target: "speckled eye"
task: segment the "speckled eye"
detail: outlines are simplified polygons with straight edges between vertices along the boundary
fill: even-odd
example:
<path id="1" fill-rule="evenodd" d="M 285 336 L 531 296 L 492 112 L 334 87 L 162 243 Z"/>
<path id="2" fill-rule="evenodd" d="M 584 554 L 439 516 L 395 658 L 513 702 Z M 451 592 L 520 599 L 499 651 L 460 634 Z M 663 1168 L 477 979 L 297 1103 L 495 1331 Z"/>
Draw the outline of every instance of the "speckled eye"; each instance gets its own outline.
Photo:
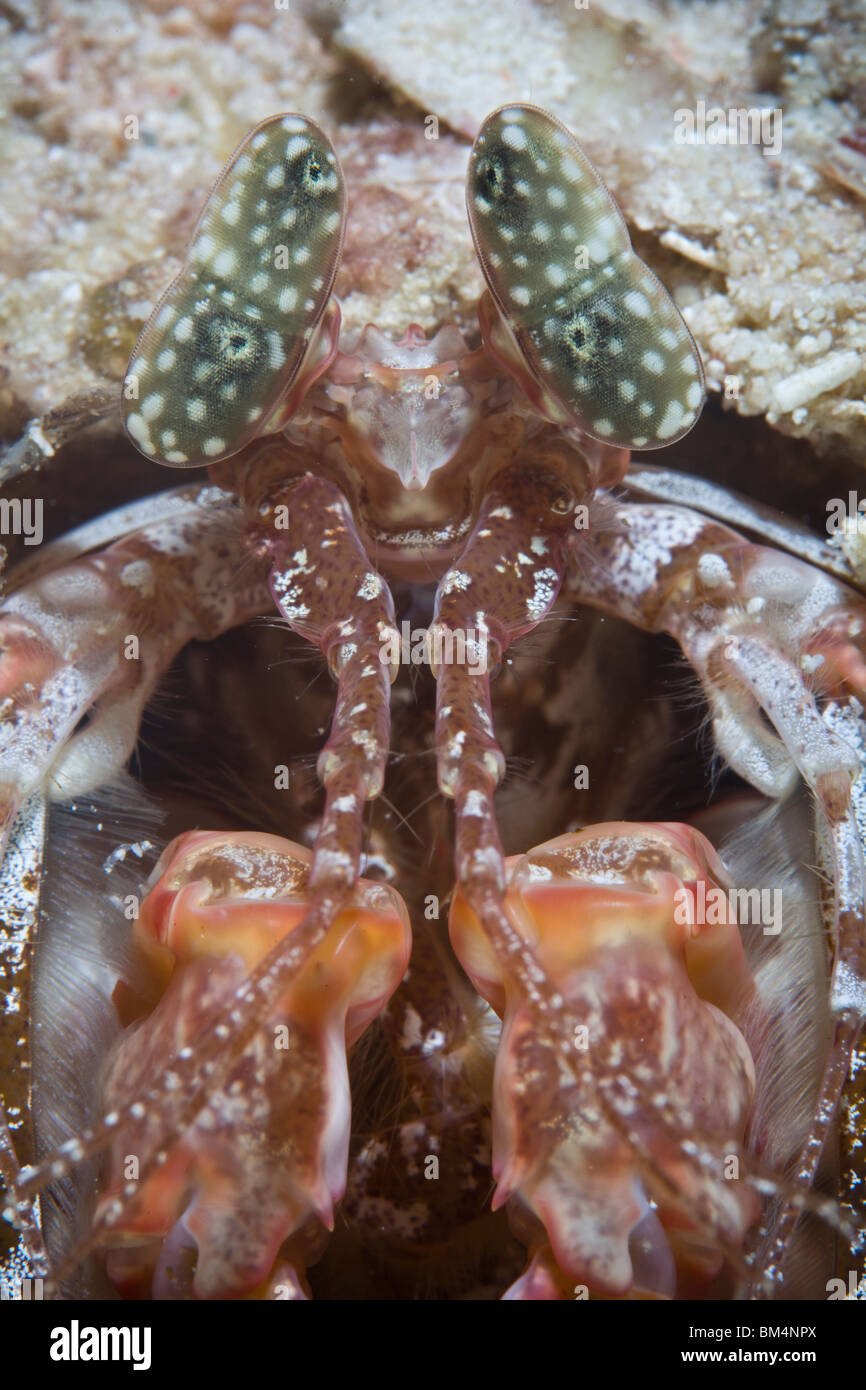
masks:
<path id="1" fill-rule="evenodd" d="M 345 191 L 337 159 L 327 137 L 306 118 L 294 114 L 273 116 L 254 129 L 236 150 L 217 181 L 198 221 L 184 268 L 157 304 L 135 347 L 123 387 L 124 426 L 138 449 L 161 462 L 181 466 L 210 462 L 234 454 L 253 437 L 276 426 L 287 394 L 316 345 L 316 331 L 327 306 L 340 255 L 345 218 Z"/>
<path id="2" fill-rule="evenodd" d="M 703 373 L 698 349 L 668 292 L 632 249 L 624 219 L 601 178 L 564 125 L 534 106 L 512 105 L 500 109 L 485 120 L 471 153 L 467 178 L 467 206 L 473 236 L 486 281 L 508 332 L 494 330 L 494 345 L 512 363 L 517 349 L 549 414 L 607 443 L 629 448 L 655 449 L 684 435 L 695 423 L 704 399 Z"/>

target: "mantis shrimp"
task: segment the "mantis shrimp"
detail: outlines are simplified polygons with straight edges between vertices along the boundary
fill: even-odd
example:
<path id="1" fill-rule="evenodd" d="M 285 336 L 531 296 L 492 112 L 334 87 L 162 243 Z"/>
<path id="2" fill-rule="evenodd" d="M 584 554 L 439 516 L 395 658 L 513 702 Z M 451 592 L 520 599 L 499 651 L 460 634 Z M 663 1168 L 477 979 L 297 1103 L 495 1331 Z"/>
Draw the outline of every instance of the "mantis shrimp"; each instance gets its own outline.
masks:
<path id="1" fill-rule="evenodd" d="M 86 526 L 18 571 L 0 617 L 0 827 L 14 847 L 30 797 L 81 800 L 124 772 L 157 683 L 182 651 L 271 613 L 322 657 L 335 685 L 330 731 L 315 763 L 325 801 L 303 825 L 308 845 L 262 829 L 183 829 L 164 849 L 141 896 L 129 892 L 137 965 L 114 979 L 115 1032 L 88 1122 L 22 1168 L 4 1145 L 7 1212 L 59 1289 L 96 1250 L 120 1293 L 168 1298 L 310 1297 L 343 1199 L 343 1252 L 380 1238 L 407 1252 L 447 1169 L 452 1180 L 432 1248 L 461 1251 L 460 1230 L 505 1298 L 793 1295 L 804 1232 L 817 1208 L 832 1222 L 832 1205 L 813 1193 L 864 1011 L 864 604 L 840 558 L 797 559 L 798 534 L 766 524 L 776 546 L 744 538 L 706 488 L 685 506 L 664 471 L 630 463 L 630 450 L 658 450 L 690 432 L 705 400 L 700 354 L 668 292 L 635 252 L 615 201 L 569 131 L 538 107 L 513 103 L 486 118 L 470 154 L 466 188 L 470 230 L 486 283 L 474 348 L 453 324 L 391 341 L 373 325 L 344 343 L 334 285 L 348 212 L 343 176 L 327 136 L 301 114 L 276 115 L 254 128 L 226 165 L 198 221 L 183 269 L 152 310 L 122 386 L 124 429 L 141 454 L 165 466 L 207 465 L 210 481 L 134 505 L 96 534 Z M 570 613 L 675 640 L 701 684 L 717 756 L 753 791 L 745 830 L 719 855 L 711 825 L 625 817 L 610 792 L 600 820 L 581 818 L 506 856 L 496 799 L 507 761 L 493 715 L 497 676 L 508 690 L 510 654 Z M 393 694 L 407 650 L 395 598 L 423 619 L 418 649 L 436 684 L 432 736 L 439 792 L 453 804 L 453 850 L 443 821 L 432 821 L 436 883 L 453 862 L 449 947 L 420 865 L 400 893 L 364 817 L 386 786 Z M 103 1154 L 96 1209 L 43 1245 L 36 1207 Z M 769 849 L 785 920 L 738 920 L 737 906 L 771 891 L 753 852 L 756 837 Z M 371 1136 L 349 1151 L 360 1098 L 395 1115 L 391 1150 Z M 357 1079 L 385 1073 L 383 1039 L 400 1064 L 400 1096 Z M 560 698 L 579 704 L 579 646 Z M 404 1161 L 396 1199 L 384 1193 L 395 1146 Z M 292 742 L 284 708 L 274 758 Z M 755 511 L 739 524 L 760 534 L 765 523 Z"/>

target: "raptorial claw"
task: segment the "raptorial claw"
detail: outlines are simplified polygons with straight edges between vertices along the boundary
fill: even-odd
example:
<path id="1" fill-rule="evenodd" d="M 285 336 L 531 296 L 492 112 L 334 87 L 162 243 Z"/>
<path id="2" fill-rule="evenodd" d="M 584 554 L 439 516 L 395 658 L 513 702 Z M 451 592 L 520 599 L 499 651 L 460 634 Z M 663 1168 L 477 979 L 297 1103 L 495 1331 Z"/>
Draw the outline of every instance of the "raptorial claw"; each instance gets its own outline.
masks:
<path id="1" fill-rule="evenodd" d="M 362 880 L 325 939 L 246 1045 L 239 1048 L 223 1084 L 187 1129 L 176 1134 L 170 1114 L 119 1127 L 111 1150 L 109 1183 L 96 1212 L 95 1225 L 109 1245 L 109 1274 L 124 1293 L 162 1297 L 305 1296 L 304 1268 L 320 1255 L 346 1180 L 350 1111 L 346 1053 L 393 992 L 407 968 L 410 946 L 409 918 L 399 894 L 389 887 Z M 231 998 L 253 968 L 304 919 L 310 853 L 293 843 L 267 834 L 192 832 L 176 839 L 163 854 L 136 928 L 141 943 L 168 980 L 154 1011 L 125 1037 L 110 1069 L 106 1099 L 118 1111 L 187 1049 L 216 1006 L 225 1005 L 225 1048 L 231 1052 Z M 285 1278 L 277 1278 L 277 1259 L 283 1262 Z"/>
<path id="2" fill-rule="evenodd" d="M 725 1009 L 741 1008 L 753 991 L 735 922 L 701 925 L 694 910 L 694 884 L 719 888 L 728 878 L 708 840 L 687 826 L 613 823 L 565 835 L 508 862 L 507 912 L 560 990 L 575 1022 L 574 1045 L 581 1064 L 576 1070 L 540 1036 L 521 989 L 503 970 L 470 908 L 458 893 L 451 914 L 454 948 L 478 989 L 504 1017 L 493 1092 L 495 1205 L 507 1203 L 513 1226 L 532 1251 L 530 1266 L 511 1297 L 556 1297 L 556 1289 L 584 1283 L 593 1294 L 622 1295 L 638 1287 L 652 1296 L 674 1296 L 678 1274 L 713 1276 L 723 1261 L 718 1244 L 738 1247 L 758 1212 L 757 1198 L 740 1177 L 738 1158 L 754 1090 L 754 1070 L 747 1043 Z"/>

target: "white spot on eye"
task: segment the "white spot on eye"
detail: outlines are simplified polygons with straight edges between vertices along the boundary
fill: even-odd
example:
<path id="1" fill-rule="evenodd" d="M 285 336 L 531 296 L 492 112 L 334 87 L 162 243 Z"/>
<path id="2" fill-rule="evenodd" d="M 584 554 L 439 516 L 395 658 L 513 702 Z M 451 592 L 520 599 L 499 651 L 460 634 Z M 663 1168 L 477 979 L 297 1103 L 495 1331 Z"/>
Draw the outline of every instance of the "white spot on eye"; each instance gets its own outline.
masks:
<path id="1" fill-rule="evenodd" d="M 141 415 L 145 421 L 149 421 L 153 419 L 163 411 L 165 404 L 165 396 L 159 393 L 151 393 L 142 401 L 140 409 Z"/>
<path id="2" fill-rule="evenodd" d="M 514 187 L 516 193 L 521 196 L 529 196 L 532 190 L 530 184 L 525 180 L 515 180 Z"/>
<path id="3" fill-rule="evenodd" d="M 282 164 L 276 164 L 271 167 L 266 174 L 265 181 L 268 187 L 274 189 L 278 188 L 283 184 L 284 178 L 284 170 Z"/>
<path id="4" fill-rule="evenodd" d="M 192 317 L 186 316 L 178 321 L 173 330 L 173 335 L 176 340 L 180 342 L 187 342 L 192 335 L 193 329 Z"/>
<path id="5" fill-rule="evenodd" d="M 684 411 L 682 404 L 678 401 L 671 401 L 668 405 L 663 417 L 656 431 L 659 438 L 665 439 L 678 432 L 682 428 Z"/>
<path id="6" fill-rule="evenodd" d="M 295 308 L 298 300 L 298 292 L 296 288 L 292 286 L 287 286 L 282 289 L 278 296 L 278 309 L 282 312 L 286 312 Z"/>
<path id="7" fill-rule="evenodd" d="M 212 457 L 223 452 L 226 447 L 226 439 L 219 437 L 210 437 L 202 444 L 202 452 L 207 456 Z"/>
<path id="8" fill-rule="evenodd" d="M 310 140 L 304 136 L 297 135 L 287 143 L 285 153 L 287 157 L 292 158 L 310 149 Z"/>
<path id="9" fill-rule="evenodd" d="M 309 314 L 315 307 L 315 300 L 312 298 L 308 298 L 304 303 L 304 308 Z M 310 334 L 310 330 L 306 329 L 304 337 L 308 337 Z"/>
<path id="10" fill-rule="evenodd" d="M 532 234 L 535 239 L 544 242 L 550 240 L 552 234 L 549 224 L 542 222 L 536 222 L 532 229 Z"/>
<path id="11" fill-rule="evenodd" d="M 650 372 L 656 375 L 661 375 L 664 370 L 664 360 L 660 353 L 653 350 L 649 350 L 642 355 L 642 362 L 645 368 Z"/>
<path id="12" fill-rule="evenodd" d="M 482 213 L 486 213 L 489 212 L 491 205 L 489 201 L 479 194 L 474 195 L 474 204 L 476 209 Z"/>
<path id="13" fill-rule="evenodd" d="M 263 131 L 252 138 L 251 143 L 251 148 L 256 151 L 262 148 L 268 142 L 268 134 Z"/>
<path id="14" fill-rule="evenodd" d="M 340 223 L 341 219 L 341 214 L 337 211 L 333 211 L 325 218 L 322 224 L 323 229 L 326 233 L 330 233 L 336 230 Z"/>
<path id="15" fill-rule="evenodd" d="M 501 134 L 502 141 L 510 148 L 517 150 L 526 148 L 527 144 L 527 137 L 525 131 L 518 125 L 514 124 L 510 124 L 503 127 Z"/>
<path id="16" fill-rule="evenodd" d="M 150 437 L 146 423 L 140 413 L 136 412 L 127 416 L 126 421 L 126 427 L 128 432 L 141 444 L 145 447 L 149 445 Z M 153 452 L 152 444 L 149 451 Z"/>
<path id="17" fill-rule="evenodd" d="M 611 249 L 607 240 L 597 236 L 593 236 L 587 243 L 587 249 L 590 260 L 594 262 L 601 263 L 607 261 L 610 254 Z"/>
<path id="18" fill-rule="evenodd" d="M 297 219 L 297 209 L 291 207 L 286 209 L 280 217 L 278 224 L 281 228 L 288 229 L 293 227 Z"/>
<path id="19" fill-rule="evenodd" d="M 557 288 L 561 287 L 566 281 L 568 277 L 566 272 L 562 266 L 552 262 L 545 267 L 545 274 L 546 278 L 551 285 Z"/>
<path id="20" fill-rule="evenodd" d="M 193 249 L 195 254 L 199 260 L 205 261 L 210 257 L 214 249 L 215 245 L 213 238 L 207 234 L 203 234 L 197 240 Z"/>
<path id="21" fill-rule="evenodd" d="M 189 419 L 196 423 L 200 422 L 205 418 L 206 408 L 204 400 L 200 398 L 192 398 L 187 402 L 186 409 L 186 413 Z"/>
<path id="22" fill-rule="evenodd" d="M 235 226 L 239 220 L 241 213 L 241 206 L 238 201 L 234 200 L 225 204 L 222 208 L 220 212 L 221 219 L 231 226 Z"/>
<path id="23" fill-rule="evenodd" d="M 651 416 L 654 412 L 655 408 L 651 402 L 645 401 L 640 404 L 639 409 L 641 416 L 646 417 Z"/>
<path id="24" fill-rule="evenodd" d="M 515 286 L 511 291 L 511 296 L 516 303 L 522 306 L 528 305 L 531 301 L 531 292 L 526 286 Z"/>
<path id="25" fill-rule="evenodd" d="M 634 400 L 637 393 L 635 383 L 629 380 L 621 380 L 618 384 L 618 390 L 620 395 L 625 401 L 630 402 Z"/>
<path id="26" fill-rule="evenodd" d="M 166 348 L 156 357 L 156 365 L 159 370 L 163 372 L 171 370 L 175 364 L 177 359 L 175 351 L 170 348 Z"/>
<path id="27" fill-rule="evenodd" d="M 681 370 L 693 373 L 695 368 L 694 358 L 691 353 L 686 353 L 679 363 Z"/>
<path id="28" fill-rule="evenodd" d="M 285 354 L 280 336 L 275 332 L 272 331 L 267 333 L 269 353 L 269 365 L 276 368 L 282 366 L 285 360 Z"/>
<path id="29" fill-rule="evenodd" d="M 648 436 L 635 436 L 632 440 L 632 445 L 636 448 L 642 448 L 648 441 Z"/>
<path id="30" fill-rule="evenodd" d="M 566 202 L 566 195 L 563 189 L 556 186 L 551 186 L 546 189 L 546 197 L 551 206 L 557 208 L 561 208 L 565 206 Z"/>
<path id="31" fill-rule="evenodd" d="M 252 229 L 250 235 L 250 239 L 255 245 L 260 246 L 265 242 L 268 236 L 268 228 L 266 224 L 261 224 Z"/>
<path id="32" fill-rule="evenodd" d="M 165 453 L 164 457 L 167 462 L 182 464 L 188 462 L 188 455 L 182 452 L 175 450 L 170 450 Z"/>
<path id="33" fill-rule="evenodd" d="M 527 267 L 529 263 L 528 258 L 524 253 L 515 253 L 512 257 L 512 262 L 514 266 L 521 268 Z"/>
<path id="34" fill-rule="evenodd" d="M 486 256 L 487 261 L 495 268 L 500 268 L 503 263 L 502 257 L 496 252 L 492 251 L 488 251 Z"/>
<path id="35" fill-rule="evenodd" d="M 166 328 L 176 315 L 176 311 L 173 306 L 166 304 L 160 311 L 155 320 L 155 327 L 162 329 Z"/>
<path id="36" fill-rule="evenodd" d="M 701 388 L 699 382 L 695 381 L 690 384 L 686 393 L 686 400 L 689 407 L 696 409 L 700 403 L 702 396 Z"/>
<path id="37" fill-rule="evenodd" d="M 262 407 L 255 407 L 251 408 L 247 415 L 247 419 L 248 423 L 253 423 L 259 419 L 263 412 Z"/>
<path id="38" fill-rule="evenodd" d="M 308 246 L 297 247 L 293 255 L 293 260 L 295 264 L 302 265 L 307 263 L 310 258 L 310 251 Z"/>
<path id="39" fill-rule="evenodd" d="M 223 303 L 230 306 L 234 304 L 236 297 L 235 292 L 229 289 L 223 289 L 220 293 L 220 297 Z"/>
<path id="40" fill-rule="evenodd" d="M 499 232 L 503 240 L 510 242 L 514 240 L 517 234 L 516 229 L 506 226 L 500 226 Z"/>
<path id="41" fill-rule="evenodd" d="M 649 318 L 651 311 L 651 307 L 647 297 L 638 291 L 630 290 L 623 296 L 623 303 L 626 309 L 635 316 L 642 318 Z"/>
<path id="42" fill-rule="evenodd" d="M 233 401 L 237 395 L 237 384 L 234 382 L 226 382 L 220 389 L 220 396 L 227 401 Z"/>
<path id="43" fill-rule="evenodd" d="M 209 309 L 209 302 L 207 298 L 196 300 L 194 307 L 194 315 L 200 315 Z"/>
<path id="44" fill-rule="evenodd" d="M 562 159 L 560 165 L 561 170 L 566 179 L 574 183 L 580 183 L 583 178 L 583 173 L 579 166 L 572 156 L 566 154 Z"/>
<path id="45" fill-rule="evenodd" d="M 261 293 L 269 287 L 270 283 L 270 277 L 262 272 L 257 272 L 251 279 L 249 283 L 249 289 L 254 293 Z"/>
<path id="46" fill-rule="evenodd" d="M 237 257 L 235 252 L 230 248 L 225 248 L 216 255 L 213 261 L 213 269 L 216 274 L 221 275 L 228 275 L 232 273 L 236 267 L 237 263 Z"/>
<path id="47" fill-rule="evenodd" d="M 610 338 L 607 343 L 607 350 L 610 355 L 616 357 L 622 354 L 623 349 L 623 345 L 621 340 L 617 338 Z"/>
<path id="48" fill-rule="evenodd" d="M 291 115 L 284 118 L 281 122 L 281 128 L 287 133 L 295 133 L 305 131 L 308 129 L 306 120 L 299 116 Z"/>
<path id="49" fill-rule="evenodd" d="M 249 154 L 243 154 L 236 162 L 232 171 L 238 175 L 246 174 L 252 167 L 252 160 Z"/>
<path id="50" fill-rule="evenodd" d="M 678 341 L 677 335 L 671 328 L 665 327 L 659 333 L 659 338 L 663 346 L 669 350 L 676 348 Z"/>
<path id="51" fill-rule="evenodd" d="M 594 427 L 595 431 L 599 434 L 606 435 L 610 435 L 614 433 L 614 428 L 610 420 L 606 418 L 601 418 L 595 422 Z"/>
<path id="52" fill-rule="evenodd" d="M 169 448 L 173 446 L 177 441 L 177 437 L 175 431 L 171 430 L 166 430 L 161 433 L 160 440 L 162 446 Z"/>

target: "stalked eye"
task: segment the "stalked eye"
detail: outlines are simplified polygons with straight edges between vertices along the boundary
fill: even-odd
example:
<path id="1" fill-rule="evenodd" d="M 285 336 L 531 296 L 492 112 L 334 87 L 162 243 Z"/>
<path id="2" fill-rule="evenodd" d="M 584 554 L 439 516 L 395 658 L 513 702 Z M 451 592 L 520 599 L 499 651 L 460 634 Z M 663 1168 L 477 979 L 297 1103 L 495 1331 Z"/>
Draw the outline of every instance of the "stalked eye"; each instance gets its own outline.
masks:
<path id="1" fill-rule="evenodd" d="M 704 399 L 704 379 L 698 348 L 666 289 L 633 251 L 624 219 L 602 179 L 563 124 L 529 104 L 503 107 L 486 119 L 471 152 L 467 180 L 467 205 L 472 233 L 485 278 L 502 320 L 487 334 L 494 351 L 506 359 L 545 412 L 608 444 L 652 450 L 681 437 L 695 424 Z"/>
<path id="2" fill-rule="evenodd" d="M 126 430 L 141 453 L 177 467 L 205 463 L 233 455 L 254 437 L 281 423 L 281 406 L 316 347 L 316 331 L 327 306 L 340 255 L 345 217 L 345 190 L 336 157 L 326 135 L 300 115 L 278 115 L 257 126 L 235 151 L 216 183 L 197 224 L 184 267 L 157 304 L 135 347 L 124 382 L 123 411 Z"/>

